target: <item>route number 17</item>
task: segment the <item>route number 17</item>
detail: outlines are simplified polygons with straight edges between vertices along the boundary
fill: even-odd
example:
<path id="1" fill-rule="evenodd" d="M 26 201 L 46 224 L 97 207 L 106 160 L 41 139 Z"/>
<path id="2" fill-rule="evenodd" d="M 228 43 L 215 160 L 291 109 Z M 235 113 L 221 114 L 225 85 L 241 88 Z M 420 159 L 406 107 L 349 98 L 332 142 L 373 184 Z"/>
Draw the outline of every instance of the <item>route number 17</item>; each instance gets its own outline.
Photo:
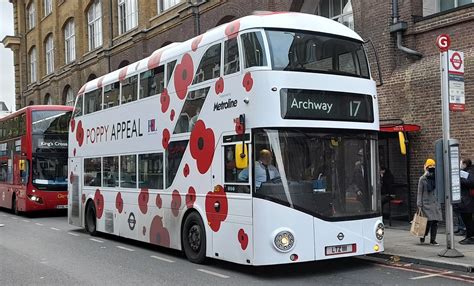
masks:
<path id="1" fill-rule="evenodd" d="M 357 117 L 361 103 L 361 101 L 350 101 L 350 117 Z"/>

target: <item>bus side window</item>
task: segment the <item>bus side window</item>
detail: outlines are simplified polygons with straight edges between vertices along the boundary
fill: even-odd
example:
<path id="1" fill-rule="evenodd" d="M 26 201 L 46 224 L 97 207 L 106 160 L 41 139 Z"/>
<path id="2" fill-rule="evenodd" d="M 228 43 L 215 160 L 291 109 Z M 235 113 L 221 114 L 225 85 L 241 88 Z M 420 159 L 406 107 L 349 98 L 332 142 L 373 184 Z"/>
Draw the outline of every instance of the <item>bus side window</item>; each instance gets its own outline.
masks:
<path id="1" fill-rule="evenodd" d="M 239 51 L 237 42 L 237 38 L 234 38 L 229 40 L 225 42 L 224 47 L 224 75 L 235 73 L 240 71 L 239 56 Z"/>
<path id="2" fill-rule="evenodd" d="M 166 156 L 167 156 L 166 167 L 167 176 L 166 177 L 166 187 L 168 188 L 172 184 L 174 179 L 179 171 L 179 167 L 181 163 L 184 153 L 188 144 L 188 140 L 178 141 L 170 142 L 167 149 Z"/>
<path id="3" fill-rule="evenodd" d="M 163 91 L 164 87 L 164 64 L 152 70 L 146 71 L 140 74 L 140 98 L 144 98 L 159 94 Z"/>
<path id="4" fill-rule="evenodd" d="M 84 186 L 92 186 L 96 187 L 97 186 L 101 186 L 101 177 L 102 172 L 101 167 L 101 158 L 86 158 L 88 159 L 84 159 Z"/>
<path id="5" fill-rule="evenodd" d="M 138 79 L 138 75 L 137 75 L 130 77 L 121 82 L 121 87 L 122 85 L 121 92 L 121 104 L 124 104 L 135 101 L 137 100 L 137 96 L 138 88 L 137 83 Z"/>
<path id="6" fill-rule="evenodd" d="M 186 100 L 174 130 L 174 134 L 184 133 L 191 132 L 193 128 L 199 117 L 201 109 L 204 103 L 206 97 L 210 89 L 209 87 L 189 92 L 186 98 Z"/>
<path id="7" fill-rule="evenodd" d="M 137 186 L 137 174 L 136 161 L 137 155 L 124 155 L 120 157 L 120 187 L 123 188 L 136 188 Z"/>
<path id="8" fill-rule="evenodd" d="M 84 97 L 85 103 L 85 110 L 84 114 L 88 114 L 101 110 L 102 104 L 102 89 L 99 89 L 95 90 L 85 94 L 85 99 Z"/>
<path id="9" fill-rule="evenodd" d="M 218 78 L 220 76 L 221 54 L 221 43 L 212 46 L 207 50 L 202 58 L 197 70 L 193 83 L 194 84 L 206 81 L 214 78 Z"/>
<path id="10" fill-rule="evenodd" d="M 115 157 L 104 157 L 103 160 L 103 186 L 106 187 L 118 187 L 119 185 L 118 174 L 119 176 L 118 168 L 119 170 L 119 160 L 118 156 L 113 156 Z"/>
<path id="11" fill-rule="evenodd" d="M 243 46 L 244 56 L 244 68 L 248 68 L 256 66 L 267 66 L 267 62 L 265 48 L 262 35 L 260 32 L 250 32 L 245 34 L 241 35 L 241 41 Z"/>
<path id="12" fill-rule="evenodd" d="M 140 154 L 138 158 L 139 174 L 139 188 L 158 189 L 163 189 L 163 153 L 154 153 L 150 154 Z"/>
<path id="13" fill-rule="evenodd" d="M 76 104 L 74 108 L 74 112 L 73 117 L 74 118 L 81 116 L 82 116 L 83 102 L 83 96 L 82 94 L 78 96 Z"/>
<path id="14" fill-rule="evenodd" d="M 104 87 L 104 101 L 103 108 L 106 109 L 116 106 L 120 104 L 119 96 L 120 92 L 120 84 L 121 83 L 117 82 L 111 84 Z"/>
<path id="15" fill-rule="evenodd" d="M 229 145 L 224 146 L 224 150 L 225 182 L 234 183 L 238 182 L 243 183 L 248 183 L 249 181 L 248 168 L 242 169 L 237 168 L 235 158 L 235 145 Z"/>
<path id="16" fill-rule="evenodd" d="M 168 86 L 172 75 L 177 61 L 175 60 L 170 62 L 166 65 L 167 82 L 166 86 Z"/>

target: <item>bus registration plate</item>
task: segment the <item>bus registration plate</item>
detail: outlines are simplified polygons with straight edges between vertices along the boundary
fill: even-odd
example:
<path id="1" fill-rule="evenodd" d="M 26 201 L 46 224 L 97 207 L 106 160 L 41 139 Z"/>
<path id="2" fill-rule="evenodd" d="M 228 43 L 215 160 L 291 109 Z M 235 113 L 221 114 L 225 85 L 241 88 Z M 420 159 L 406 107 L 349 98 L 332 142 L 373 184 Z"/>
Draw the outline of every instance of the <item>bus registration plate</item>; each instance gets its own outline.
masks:
<path id="1" fill-rule="evenodd" d="M 325 252 L 326 256 L 342 254 L 348 253 L 352 253 L 356 252 L 356 244 L 346 244 L 348 245 L 329 246 L 328 245 L 325 249 Z"/>
<path id="2" fill-rule="evenodd" d="M 57 204 L 56 209 L 67 209 L 68 206 L 66 205 L 58 205 Z"/>

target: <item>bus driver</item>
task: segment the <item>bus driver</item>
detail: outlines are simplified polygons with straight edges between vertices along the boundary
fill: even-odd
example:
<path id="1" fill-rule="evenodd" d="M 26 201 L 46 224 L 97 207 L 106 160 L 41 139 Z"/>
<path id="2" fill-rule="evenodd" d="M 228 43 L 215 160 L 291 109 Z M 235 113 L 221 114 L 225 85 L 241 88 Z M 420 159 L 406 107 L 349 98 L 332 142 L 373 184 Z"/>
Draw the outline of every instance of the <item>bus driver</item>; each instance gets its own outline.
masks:
<path id="1" fill-rule="evenodd" d="M 260 188 L 261 184 L 265 182 L 271 181 L 273 179 L 281 177 L 278 170 L 272 163 L 273 159 L 271 151 L 266 149 L 262 149 L 259 154 L 259 160 L 255 162 L 255 182 L 256 188 Z M 239 173 L 238 178 L 241 181 L 248 181 L 248 167 Z"/>

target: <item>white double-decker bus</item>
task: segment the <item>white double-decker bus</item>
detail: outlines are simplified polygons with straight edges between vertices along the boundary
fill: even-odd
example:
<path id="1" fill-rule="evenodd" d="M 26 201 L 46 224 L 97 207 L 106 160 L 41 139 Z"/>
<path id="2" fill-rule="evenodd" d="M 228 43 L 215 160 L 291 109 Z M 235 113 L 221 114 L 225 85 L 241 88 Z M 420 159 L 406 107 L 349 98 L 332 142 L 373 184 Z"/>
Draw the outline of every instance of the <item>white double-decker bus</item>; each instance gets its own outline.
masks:
<path id="1" fill-rule="evenodd" d="M 266 265 L 319 260 L 381 252 L 383 248 L 384 227 L 381 218 L 379 193 L 377 186 L 377 134 L 379 124 L 375 82 L 371 78 L 362 39 L 353 31 L 334 21 L 313 15 L 293 13 L 259 13 L 222 25 L 186 42 L 173 44 L 157 50 L 149 57 L 87 83 L 78 94 L 71 122 L 69 142 L 69 222 L 92 233 L 104 232 L 184 251 L 190 261 L 199 263 L 208 257 L 249 265 Z"/>

